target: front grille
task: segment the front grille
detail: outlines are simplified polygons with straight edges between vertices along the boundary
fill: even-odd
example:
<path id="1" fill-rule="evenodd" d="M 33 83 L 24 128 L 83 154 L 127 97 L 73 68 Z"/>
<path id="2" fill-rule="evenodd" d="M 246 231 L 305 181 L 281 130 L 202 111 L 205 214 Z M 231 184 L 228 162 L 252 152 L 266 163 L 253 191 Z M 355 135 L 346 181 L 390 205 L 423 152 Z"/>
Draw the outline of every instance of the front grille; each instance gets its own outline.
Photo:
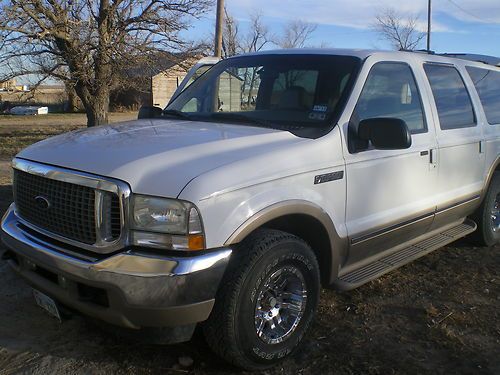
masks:
<path id="1" fill-rule="evenodd" d="M 93 188 L 47 178 L 15 169 L 14 174 L 14 194 L 17 211 L 20 217 L 32 224 L 40 228 L 68 239 L 91 245 L 97 243 L 96 215 L 95 211 L 96 195 Z M 105 193 L 109 205 L 103 205 L 103 217 L 109 218 L 109 233 L 104 233 L 104 237 L 108 241 L 120 238 L 120 203 L 117 194 Z M 50 203 L 48 208 L 46 202 Z"/>

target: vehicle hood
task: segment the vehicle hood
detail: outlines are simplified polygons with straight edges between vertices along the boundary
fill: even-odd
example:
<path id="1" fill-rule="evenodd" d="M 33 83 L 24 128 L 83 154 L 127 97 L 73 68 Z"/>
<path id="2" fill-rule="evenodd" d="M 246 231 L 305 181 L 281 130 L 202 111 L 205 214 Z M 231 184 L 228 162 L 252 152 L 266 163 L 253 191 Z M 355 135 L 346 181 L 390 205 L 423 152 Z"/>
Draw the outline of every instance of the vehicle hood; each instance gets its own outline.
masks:
<path id="1" fill-rule="evenodd" d="M 192 180 L 203 173 L 240 160 L 257 156 L 304 140 L 288 132 L 249 126 L 192 121 L 156 119 L 152 120 L 141 120 L 81 130 L 60 135 L 37 143 L 20 152 L 17 157 L 39 162 L 118 179 L 127 182 L 135 193 L 172 197 L 177 197 L 185 186 Z"/>

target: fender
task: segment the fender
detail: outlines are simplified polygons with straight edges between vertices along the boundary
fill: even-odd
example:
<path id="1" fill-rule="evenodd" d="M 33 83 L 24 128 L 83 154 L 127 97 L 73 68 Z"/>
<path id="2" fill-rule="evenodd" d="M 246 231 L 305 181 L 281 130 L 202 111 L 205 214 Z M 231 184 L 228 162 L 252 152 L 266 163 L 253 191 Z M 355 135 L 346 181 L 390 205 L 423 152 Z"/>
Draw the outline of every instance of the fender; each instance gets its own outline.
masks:
<path id="1" fill-rule="evenodd" d="M 301 200 L 289 200 L 276 203 L 256 213 L 239 226 L 226 241 L 224 245 L 227 246 L 239 243 L 252 232 L 267 223 L 274 219 L 293 214 L 298 214 L 310 216 L 321 223 L 327 232 L 330 246 L 329 253 L 331 261 L 328 271 L 327 279 L 331 285 L 337 279 L 342 260 L 346 258 L 348 247 L 348 240 L 339 236 L 329 215 L 319 206 L 310 202 Z"/>

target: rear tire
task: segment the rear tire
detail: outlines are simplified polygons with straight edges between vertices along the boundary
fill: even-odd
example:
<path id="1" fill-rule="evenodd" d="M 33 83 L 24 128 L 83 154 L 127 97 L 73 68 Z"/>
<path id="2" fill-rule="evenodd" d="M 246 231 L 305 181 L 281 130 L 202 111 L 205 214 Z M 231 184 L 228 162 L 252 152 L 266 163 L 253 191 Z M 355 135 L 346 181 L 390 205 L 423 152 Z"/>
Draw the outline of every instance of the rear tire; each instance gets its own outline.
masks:
<path id="1" fill-rule="evenodd" d="M 228 362 L 247 370 L 260 370 L 271 367 L 296 350 L 315 315 L 320 293 L 320 277 L 318 263 L 312 250 L 305 242 L 293 235 L 276 230 L 260 229 L 253 233 L 235 249 L 217 295 L 215 305 L 211 315 L 203 327 L 206 340 L 213 351 Z"/>
<path id="2" fill-rule="evenodd" d="M 473 220 L 477 223 L 478 229 L 473 234 L 473 238 L 478 245 L 483 246 L 493 246 L 500 242 L 500 173 L 496 172 L 493 176 L 489 187 L 481 205 L 473 216 Z"/>

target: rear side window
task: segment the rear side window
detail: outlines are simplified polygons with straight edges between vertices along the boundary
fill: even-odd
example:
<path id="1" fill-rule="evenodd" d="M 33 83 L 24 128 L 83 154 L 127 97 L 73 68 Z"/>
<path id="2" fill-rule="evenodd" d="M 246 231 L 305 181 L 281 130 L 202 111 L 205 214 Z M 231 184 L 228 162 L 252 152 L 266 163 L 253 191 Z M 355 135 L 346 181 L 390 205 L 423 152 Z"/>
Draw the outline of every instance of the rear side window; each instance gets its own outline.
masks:
<path id="1" fill-rule="evenodd" d="M 373 118 L 397 118 L 405 121 L 412 134 L 421 133 L 427 131 L 423 112 L 421 99 L 414 76 L 410 67 L 404 63 L 395 63 L 390 62 L 375 64 L 370 72 L 355 109 L 353 120 L 358 123 L 363 120 Z"/>
<path id="2" fill-rule="evenodd" d="M 473 81 L 480 98 L 483 107 L 489 124 L 500 124 L 500 72 L 486 69 L 471 67 L 467 67 L 467 70 Z"/>
<path id="3" fill-rule="evenodd" d="M 451 66 L 425 64 L 424 68 L 431 86 L 437 109 L 442 130 L 471 127 L 476 125 L 476 121 L 472 103 L 464 82 L 457 69 Z"/>

